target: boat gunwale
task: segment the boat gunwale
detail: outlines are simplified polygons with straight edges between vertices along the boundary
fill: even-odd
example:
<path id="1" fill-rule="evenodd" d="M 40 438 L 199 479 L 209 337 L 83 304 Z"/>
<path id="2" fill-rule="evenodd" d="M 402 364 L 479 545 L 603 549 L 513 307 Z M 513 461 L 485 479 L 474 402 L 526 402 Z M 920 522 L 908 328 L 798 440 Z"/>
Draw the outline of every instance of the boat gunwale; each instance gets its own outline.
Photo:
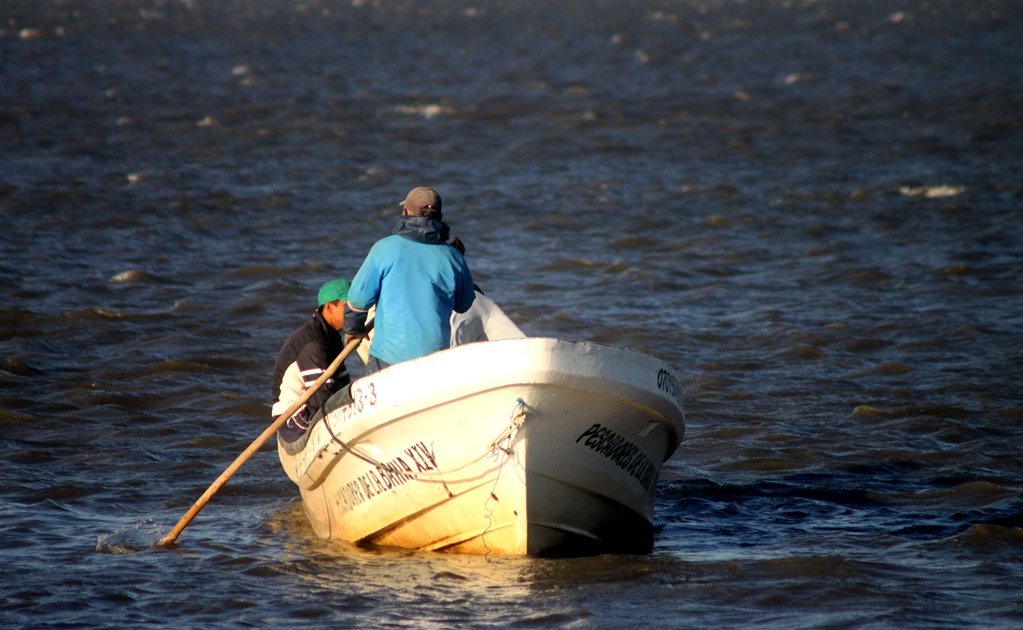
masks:
<path id="1" fill-rule="evenodd" d="M 500 374 L 506 377 L 515 374 L 522 378 L 502 380 L 491 375 L 460 380 L 450 386 L 430 393 L 430 400 L 438 401 L 429 405 L 422 404 L 422 398 L 413 397 L 374 411 L 350 414 L 349 409 L 359 403 L 354 402 L 334 410 L 309 427 L 304 447 L 292 453 L 280 446 L 282 462 L 285 457 L 293 461 L 306 460 L 301 473 L 295 472 L 300 477 L 305 476 L 330 445 L 336 443 L 347 449 L 350 443 L 359 441 L 374 432 L 402 421 L 427 409 L 487 394 L 496 390 L 518 387 L 561 387 L 568 391 L 605 396 L 650 409 L 653 420 L 665 424 L 672 435 L 662 462 L 670 458 L 684 437 L 685 425 L 684 410 L 677 400 L 658 389 L 641 386 L 623 379 L 614 379 L 615 384 L 640 394 L 652 404 L 608 394 L 599 387 L 586 388 L 567 386 L 557 381 L 592 384 L 606 383 L 609 379 L 600 375 L 568 370 L 557 370 L 550 366 L 543 369 L 541 378 L 537 377 L 538 368 L 532 367 Z M 387 368 L 390 378 L 394 378 L 393 373 L 412 370 L 415 363 L 432 359 L 463 348 L 493 344 L 535 345 L 539 342 L 552 347 L 562 345 L 599 347 L 615 352 L 628 353 L 643 360 L 659 364 L 670 370 L 669 366 L 658 358 L 631 350 L 587 341 L 572 341 L 553 338 L 524 338 L 468 344 Z M 337 437 L 338 433 L 351 430 L 355 425 L 369 421 L 373 426 L 346 443 Z M 311 455 L 306 453 L 313 434 L 328 431 L 330 437 L 314 447 L 316 451 Z M 470 383 L 488 381 L 495 385 L 484 389 L 467 387 Z M 357 379 L 351 387 L 379 375 L 374 373 Z M 453 396 L 449 393 L 466 389 L 470 390 L 461 396 Z M 329 474 L 332 463 L 320 476 Z M 337 426 L 339 416 L 341 425 Z"/>

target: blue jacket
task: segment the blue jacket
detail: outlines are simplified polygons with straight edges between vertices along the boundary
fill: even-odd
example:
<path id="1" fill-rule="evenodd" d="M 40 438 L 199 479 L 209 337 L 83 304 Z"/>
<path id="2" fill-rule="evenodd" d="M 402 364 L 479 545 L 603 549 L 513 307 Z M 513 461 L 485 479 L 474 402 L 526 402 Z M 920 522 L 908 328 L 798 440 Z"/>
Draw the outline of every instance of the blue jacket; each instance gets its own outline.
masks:
<path id="1" fill-rule="evenodd" d="M 370 354 L 389 364 L 410 360 L 450 347 L 450 319 L 452 311 L 463 313 L 469 309 L 475 298 L 472 275 L 461 253 L 447 243 L 449 228 L 444 222 L 419 216 L 402 216 L 394 230 L 394 234 L 375 243 L 353 280 L 348 295 L 348 305 L 359 310 L 367 310 L 375 304 L 374 336 Z M 349 329 L 346 321 L 346 332 L 360 332 Z"/>

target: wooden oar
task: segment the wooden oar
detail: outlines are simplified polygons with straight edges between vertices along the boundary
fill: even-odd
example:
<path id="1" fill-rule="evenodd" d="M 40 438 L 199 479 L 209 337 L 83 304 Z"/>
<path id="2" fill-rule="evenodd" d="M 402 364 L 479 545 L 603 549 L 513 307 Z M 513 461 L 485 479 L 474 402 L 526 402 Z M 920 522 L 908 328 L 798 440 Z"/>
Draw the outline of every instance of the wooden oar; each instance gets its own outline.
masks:
<path id="1" fill-rule="evenodd" d="M 352 340 L 316 381 L 290 406 L 272 423 L 264 431 L 248 448 L 237 457 L 234 461 L 203 494 L 171 530 L 155 546 L 164 547 L 172 545 L 184 529 L 206 504 L 247 460 L 315 393 L 330 377 L 345 359 L 358 345 L 362 340 L 362 336 Z"/>

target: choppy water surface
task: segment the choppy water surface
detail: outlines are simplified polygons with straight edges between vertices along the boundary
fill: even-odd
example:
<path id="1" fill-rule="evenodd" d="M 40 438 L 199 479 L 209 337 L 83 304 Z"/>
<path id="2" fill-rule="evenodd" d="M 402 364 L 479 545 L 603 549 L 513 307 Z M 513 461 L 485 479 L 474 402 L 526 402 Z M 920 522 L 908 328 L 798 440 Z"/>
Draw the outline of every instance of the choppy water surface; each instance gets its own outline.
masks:
<path id="1" fill-rule="evenodd" d="M 0 457 L 0 618 L 4 626 L 618 627 L 638 622 L 661 627 L 1023 627 L 1023 281 L 1023 4 L 999 1 L 856 0 L 491 2 L 109 0 L 89 3 L 7 0 L 0 11 Z M 283 339 L 308 316 L 316 288 L 330 277 L 352 275 L 371 244 L 391 229 L 397 200 L 420 183 L 439 188 L 452 229 L 465 241 L 477 281 L 530 335 L 588 339 L 649 352 L 677 367 L 686 387 L 688 435 L 660 480 L 653 554 L 560 560 L 369 552 L 314 538 L 272 449 L 261 451 L 189 526 L 173 551 L 149 548 L 266 425 L 271 367 Z"/>

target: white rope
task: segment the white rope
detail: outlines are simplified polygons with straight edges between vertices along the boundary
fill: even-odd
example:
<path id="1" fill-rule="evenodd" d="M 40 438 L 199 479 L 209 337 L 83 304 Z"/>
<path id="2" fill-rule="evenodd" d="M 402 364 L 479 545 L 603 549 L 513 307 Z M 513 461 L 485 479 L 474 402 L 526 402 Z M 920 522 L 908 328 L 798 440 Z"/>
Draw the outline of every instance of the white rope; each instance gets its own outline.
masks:
<path id="1" fill-rule="evenodd" d="M 341 440 L 331 431 L 332 438 L 345 450 L 354 456 L 373 465 L 382 470 L 416 479 L 423 477 L 438 477 L 460 471 L 491 455 L 496 454 L 499 450 L 510 456 L 513 452 L 510 448 L 506 448 L 500 445 L 507 440 L 510 445 L 519 429 L 524 423 L 527 417 L 525 404 L 521 399 L 517 399 L 515 411 L 512 415 L 509 423 L 489 445 L 483 453 L 459 466 L 442 470 L 422 471 L 403 470 L 378 460 L 370 455 L 360 451 Z M 436 462 L 433 452 L 430 457 Z"/>
<path id="2" fill-rule="evenodd" d="M 480 536 L 480 540 L 486 551 L 484 558 L 489 563 L 489 557 L 492 550 L 486 542 L 486 536 L 493 525 L 493 510 L 489 505 L 491 499 L 497 501 L 498 499 L 495 493 L 505 465 L 513 453 L 510 447 L 514 440 L 514 436 L 525 421 L 525 404 L 520 397 L 517 401 L 517 411 L 513 414 L 507 435 L 496 440 L 490 446 L 489 453 L 494 454 L 499 450 L 508 455 L 501 463 L 494 479 L 494 483 L 489 494 L 483 504 L 483 509 L 486 513 L 484 517 L 488 522 L 487 526 Z M 509 449 L 501 445 L 506 439 L 509 443 Z"/>

